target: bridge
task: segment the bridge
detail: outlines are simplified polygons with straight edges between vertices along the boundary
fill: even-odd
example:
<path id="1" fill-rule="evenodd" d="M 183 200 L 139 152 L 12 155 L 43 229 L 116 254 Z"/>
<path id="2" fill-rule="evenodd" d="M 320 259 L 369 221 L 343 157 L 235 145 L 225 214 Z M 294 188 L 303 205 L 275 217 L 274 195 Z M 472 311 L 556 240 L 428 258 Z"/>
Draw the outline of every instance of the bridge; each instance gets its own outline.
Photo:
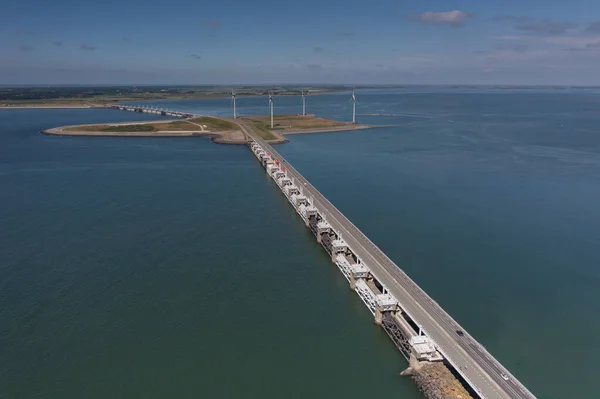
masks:
<path id="1" fill-rule="evenodd" d="M 478 397 L 487 399 L 512 398 L 532 399 L 536 397 L 504 367 L 433 299 L 422 289 L 313 186 L 248 124 L 234 119 L 249 139 L 249 146 L 268 173 L 278 185 L 306 224 L 317 237 L 317 241 L 324 247 L 349 282 L 351 287 L 359 296 L 375 316 L 375 321 L 382 326 L 412 365 L 420 361 L 447 361 Z"/>
<path id="2" fill-rule="evenodd" d="M 194 116 L 193 114 L 170 110 L 147 106 L 137 105 L 117 105 L 112 105 L 108 108 L 114 109 L 133 112 L 143 113 L 147 113 L 165 116 L 172 116 L 176 117 L 189 118 Z"/>

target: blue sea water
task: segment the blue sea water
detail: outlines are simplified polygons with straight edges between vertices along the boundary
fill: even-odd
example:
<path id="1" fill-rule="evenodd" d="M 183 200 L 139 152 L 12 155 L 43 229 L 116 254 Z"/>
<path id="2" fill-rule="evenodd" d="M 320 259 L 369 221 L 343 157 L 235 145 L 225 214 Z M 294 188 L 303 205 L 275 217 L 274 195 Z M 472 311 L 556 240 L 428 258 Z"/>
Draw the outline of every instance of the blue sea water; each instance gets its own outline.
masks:
<path id="1" fill-rule="evenodd" d="M 56 137 L 39 135 L 39 130 L 59 125 L 146 119 L 150 116 L 109 110 L 0 110 L 0 354 L 0 397 L 361 397 L 379 395 L 420 398 L 411 381 L 396 375 L 407 366 L 289 206 L 245 147 L 216 145 L 203 138 L 160 139 Z M 591 91 L 448 91 L 415 90 L 358 92 L 358 122 L 395 126 L 363 131 L 292 136 L 278 150 L 473 335 L 540 398 L 596 398 L 596 376 L 600 370 L 599 266 L 600 212 L 597 205 L 600 188 L 600 94 Z M 309 96 L 307 111 L 341 120 L 352 118 L 348 94 Z M 158 101 L 154 105 L 207 114 L 229 115 L 230 99 Z M 264 98 L 238 98 L 240 114 L 266 114 L 268 104 Z M 296 114 L 301 109 L 298 97 L 278 97 L 275 112 Z"/>

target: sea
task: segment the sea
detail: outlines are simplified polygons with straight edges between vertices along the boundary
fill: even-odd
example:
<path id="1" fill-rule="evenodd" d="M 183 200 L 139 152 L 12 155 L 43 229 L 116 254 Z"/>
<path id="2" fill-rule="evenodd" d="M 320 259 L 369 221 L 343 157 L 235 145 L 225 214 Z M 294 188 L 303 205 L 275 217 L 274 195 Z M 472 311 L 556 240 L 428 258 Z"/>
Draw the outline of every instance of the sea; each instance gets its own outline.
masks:
<path id="1" fill-rule="evenodd" d="M 208 138 L 57 137 L 40 134 L 42 129 L 71 124 L 150 120 L 164 117 L 104 109 L 0 109 L 0 398 L 356 398 L 373 397 L 422 398 L 411 379 L 397 375 L 408 365 L 342 276 L 246 147 L 213 144 Z M 361 131 L 295 135 L 277 149 L 385 252 L 540 399 L 599 398 L 600 343 L 600 90 L 558 90 L 409 88 L 401 90 L 363 90 L 357 92 L 357 121 L 380 127 Z M 349 92 L 308 96 L 307 112 L 348 122 L 353 117 Z M 153 106 L 210 115 L 231 115 L 231 99 L 152 101 Z M 260 97 L 237 97 L 239 115 L 268 114 L 268 99 Z M 275 97 L 275 113 L 300 113 L 302 101 L 297 97 Z"/>

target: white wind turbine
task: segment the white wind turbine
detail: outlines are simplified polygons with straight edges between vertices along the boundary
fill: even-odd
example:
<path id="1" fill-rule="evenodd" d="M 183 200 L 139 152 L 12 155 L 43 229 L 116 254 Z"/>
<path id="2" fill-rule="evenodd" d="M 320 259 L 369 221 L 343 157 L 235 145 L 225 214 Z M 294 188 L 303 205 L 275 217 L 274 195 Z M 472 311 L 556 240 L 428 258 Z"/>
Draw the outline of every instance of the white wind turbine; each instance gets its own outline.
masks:
<path id="1" fill-rule="evenodd" d="M 274 102 L 272 94 L 269 91 L 269 104 L 270 110 L 271 124 L 271 128 L 274 128 Z"/>
<path id="2" fill-rule="evenodd" d="M 234 90 L 232 89 L 231 93 L 231 97 L 233 106 L 233 118 L 235 119 L 237 118 L 236 109 L 236 94 Z"/>
<path id="3" fill-rule="evenodd" d="M 304 89 L 301 91 L 302 101 L 302 115 L 305 116 L 306 114 L 306 106 L 305 97 L 307 93 Z"/>
<path id="4" fill-rule="evenodd" d="M 353 110 L 352 123 L 355 124 L 356 122 L 356 98 L 355 91 L 353 90 L 351 99 L 349 101 L 353 103 Z"/>

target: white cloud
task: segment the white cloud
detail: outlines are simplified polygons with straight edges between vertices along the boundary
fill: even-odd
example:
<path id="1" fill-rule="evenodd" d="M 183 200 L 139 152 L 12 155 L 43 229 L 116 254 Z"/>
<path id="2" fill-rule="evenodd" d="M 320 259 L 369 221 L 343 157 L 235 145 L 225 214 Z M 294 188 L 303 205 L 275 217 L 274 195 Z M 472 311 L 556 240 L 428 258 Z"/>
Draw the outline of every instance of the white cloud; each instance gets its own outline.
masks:
<path id="1" fill-rule="evenodd" d="M 464 25 L 464 22 L 469 18 L 473 16 L 473 14 L 463 12 L 459 10 L 454 10 L 446 12 L 425 12 L 420 15 L 416 15 L 412 14 L 407 17 L 408 20 L 421 22 L 425 23 L 448 24 L 456 27 Z"/>

